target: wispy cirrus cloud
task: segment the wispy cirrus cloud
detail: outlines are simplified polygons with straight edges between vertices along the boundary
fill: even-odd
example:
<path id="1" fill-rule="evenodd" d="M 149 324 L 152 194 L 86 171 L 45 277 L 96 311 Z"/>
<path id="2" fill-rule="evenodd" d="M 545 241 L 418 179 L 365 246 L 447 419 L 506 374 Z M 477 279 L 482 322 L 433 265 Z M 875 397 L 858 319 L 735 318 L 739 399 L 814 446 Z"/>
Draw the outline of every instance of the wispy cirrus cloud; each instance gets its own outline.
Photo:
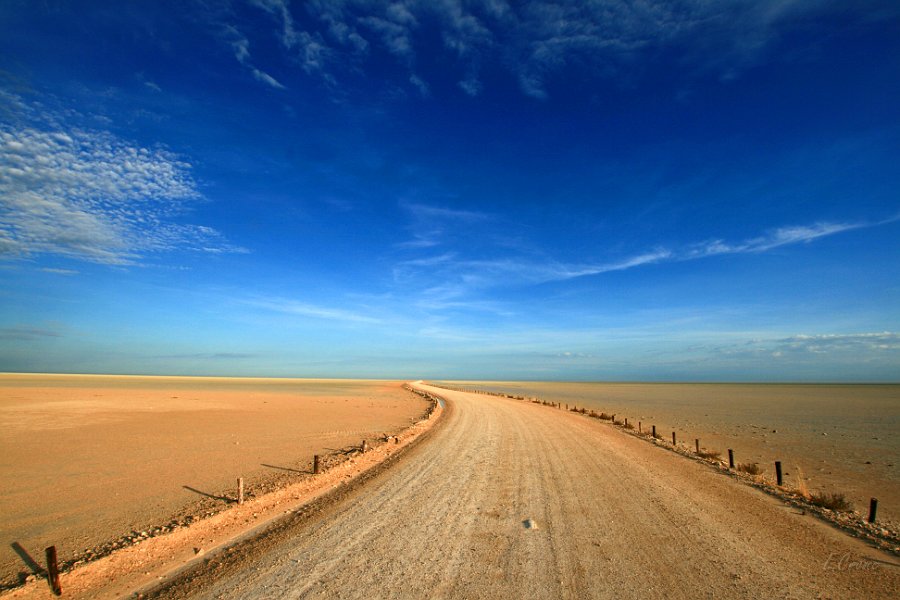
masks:
<path id="1" fill-rule="evenodd" d="M 682 257 L 688 259 L 721 254 L 758 253 L 774 249 L 783 246 L 801 243 L 808 243 L 820 238 L 856 229 L 872 226 L 875 224 L 861 222 L 853 223 L 837 223 L 821 222 L 810 225 L 792 226 L 777 228 L 763 235 L 736 243 L 730 243 L 720 240 L 712 240 L 698 245 L 686 251 Z"/>
<path id="2" fill-rule="evenodd" d="M 413 238 L 397 244 L 398 247 L 410 249 L 423 249 L 439 246 L 445 238 L 448 231 L 453 231 L 461 225 L 471 225 L 490 221 L 490 215 L 477 211 L 452 208 L 427 204 L 403 202 L 399 205 L 408 215 L 410 219 L 410 228 Z"/>
<path id="3" fill-rule="evenodd" d="M 249 71 L 256 80 L 278 90 L 286 89 L 286 87 L 276 79 L 267 73 L 259 69 L 253 65 L 249 48 L 250 43 L 246 36 L 238 30 L 235 26 L 229 25 L 225 25 L 222 29 L 222 36 L 230 46 L 237 61 Z"/>
<path id="4" fill-rule="evenodd" d="M 428 307 L 464 306 L 466 298 L 481 290 L 500 287 L 531 285 L 599 275 L 666 263 L 692 261 L 720 255 L 764 253 L 785 246 L 810 243 L 825 237 L 867 227 L 872 227 L 895 221 L 895 218 L 879 222 L 820 222 L 808 225 L 786 226 L 773 229 L 759 236 L 732 242 L 716 239 L 679 248 L 667 248 L 661 247 L 615 260 L 591 263 L 572 263 L 520 255 L 486 259 L 480 258 L 467 258 L 463 250 L 459 249 L 397 261 L 393 271 L 395 281 L 406 285 L 419 283 L 422 305 Z M 469 301 L 470 306 L 477 308 L 484 300 Z M 501 310 L 490 302 L 491 311 Z M 428 209 L 426 213 L 434 211 L 439 213 L 441 209 Z"/>
<path id="5" fill-rule="evenodd" d="M 241 360 L 257 358 L 260 355 L 245 353 L 221 352 L 215 353 L 194 353 L 182 354 L 154 355 L 148 358 L 159 359 L 168 359 L 189 360 L 193 359 L 206 360 Z"/>
<path id="6" fill-rule="evenodd" d="M 70 269 L 56 268 L 47 267 L 45 268 L 41 268 L 40 271 L 53 274 L 69 276 L 79 274 L 79 271 Z"/>
<path id="7" fill-rule="evenodd" d="M 375 324 L 381 322 L 380 319 L 364 313 L 340 308 L 327 307 L 285 298 L 272 297 L 268 298 L 252 298 L 242 301 L 246 305 L 288 315 L 349 323 L 366 324 Z"/>
<path id="8" fill-rule="evenodd" d="M 723 79 L 732 78 L 767 51 L 799 18 L 840 15 L 848 19 L 867 12 L 867 18 L 890 18 L 897 10 L 868 11 L 850 2 L 823 2 L 819 0 L 741 0 L 725 3 L 694 1 L 599 2 L 535 0 L 515 3 L 504 0 L 440 0 L 312 0 L 300 3 L 283 0 L 244 0 L 272 16 L 277 25 L 276 36 L 304 70 L 334 83 L 340 73 L 361 72 L 375 49 L 393 56 L 405 74 L 397 78 L 420 91 L 429 87 L 430 73 L 417 72 L 417 56 L 439 39 L 450 61 L 455 61 L 459 88 L 469 96 L 477 96 L 485 86 L 480 74 L 486 63 L 510 71 L 525 95 L 544 100 L 552 93 L 547 84 L 561 70 L 579 65 L 597 77 L 610 79 L 619 76 L 642 56 L 677 56 L 681 69 L 718 73 Z"/>

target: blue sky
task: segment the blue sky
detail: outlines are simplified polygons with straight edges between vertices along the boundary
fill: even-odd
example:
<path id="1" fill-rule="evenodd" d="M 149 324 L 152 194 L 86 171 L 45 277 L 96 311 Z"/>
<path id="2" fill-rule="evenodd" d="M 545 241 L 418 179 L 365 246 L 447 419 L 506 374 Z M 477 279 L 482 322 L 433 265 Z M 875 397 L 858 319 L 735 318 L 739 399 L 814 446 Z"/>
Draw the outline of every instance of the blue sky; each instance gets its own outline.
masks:
<path id="1" fill-rule="evenodd" d="M 900 381 L 900 5 L 892 2 L 801 0 L 705 2 L 308 1 L 36 2 L 11 0 L 0 4 L 0 370 L 150 374 L 606 380 Z"/>

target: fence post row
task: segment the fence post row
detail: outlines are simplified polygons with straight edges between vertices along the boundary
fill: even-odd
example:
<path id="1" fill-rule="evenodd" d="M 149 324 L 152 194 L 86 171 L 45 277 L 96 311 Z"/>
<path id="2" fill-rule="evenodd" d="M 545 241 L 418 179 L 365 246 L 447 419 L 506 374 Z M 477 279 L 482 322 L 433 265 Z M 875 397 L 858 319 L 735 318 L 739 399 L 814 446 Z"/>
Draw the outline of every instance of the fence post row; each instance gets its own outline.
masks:
<path id="1" fill-rule="evenodd" d="M 48 571 L 54 591 L 59 596 L 58 585 L 58 567 L 56 567 L 56 560 L 55 547 L 47 547 Z M 877 497 L 870 498 L 869 510 L 867 519 L 868 523 L 875 523 L 878 503 Z M 778 486 L 783 486 L 783 474 L 781 461 L 775 461 L 776 482 Z M 734 449 L 728 448 L 728 464 L 730 469 L 735 469 Z M 569 411 L 568 403 L 557 403 L 544 401 L 543 404 Z M 318 474 L 320 470 L 320 460 L 318 454 L 314 458 L 314 473 Z M 239 502 L 243 503 L 243 479 L 239 479 Z M 700 439 L 695 437 L 695 453 L 700 454 Z M 672 446 L 677 446 L 676 432 L 672 431 Z M 653 438 L 657 439 L 656 425 L 653 425 L 651 434 Z M 465 389 L 453 388 L 449 386 L 436 386 L 458 391 L 466 391 Z M 637 429 L 639 433 L 643 433 L 642 422 L 638 421 Z M 367 449 L 367 444 L 364 439 L 362 447 L 364 453 Z M 572 412 L 579 412 L 577 405 L 573 405 Z M 628 429 L 628 418 L 624 418 L 624 426 Z M 53 573 L 55 569 L 56 575 L 56 584 L 53 583 Z M 590 416 L 597 416 L 596 411 L 590 410 Z M 475 389 L 473 393 L 488 393 Z M 610 420 L 615 424 L 615 415 L 613 414 Z M 495 395 L 504 396 L 500 393 L 491 393 Z M 395 443 L 400 442 L 395 437 Z M 51 550 L 53 559 L 51 563 Z"/>

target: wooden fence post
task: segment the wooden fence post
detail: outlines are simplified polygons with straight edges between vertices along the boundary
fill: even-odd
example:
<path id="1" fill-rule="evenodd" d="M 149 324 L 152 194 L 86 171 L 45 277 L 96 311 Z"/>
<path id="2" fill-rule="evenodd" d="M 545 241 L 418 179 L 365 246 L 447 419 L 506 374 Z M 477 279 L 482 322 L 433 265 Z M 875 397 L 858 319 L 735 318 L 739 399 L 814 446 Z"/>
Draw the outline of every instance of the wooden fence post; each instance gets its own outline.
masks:
<path id="1" fill-rule="evenodd" d="M 699 454 L 700 452 L 700 450 L 699 439 L 695 439 L 695 445 L 696 453 Z"/>
<path id="2" fill-rule="evenodd" d="M 877 504 L 878 503 L 877 499 L 873 497 L 870 501 L 868 520 L 869 523 L 875 523 L 876 518 Z"/>
<path id="3" fill-rule="evenodd" d="M 48 580 L 53 593 L 59 597 L 62 593 L 60 584 L 57 551 L 55 546 L 50 546 L 45 549 L 47 564 Z"/>
<path id="4" fill-rule="evenodd" d="M 321 462 L 320 455 L 314 455 L 313 468 L 313 474 L 317 474 L 316 475 L 321 473 Z"/>
<path id="5" fill-rule="evenodd" d="M 656 430 L 656 426 L 654 425 L 652 425 L 652 437 L 655 438 L 657 437 Z"/>
<path id="6" fill-rule="evenodd" d="M 240 505 L 244 503 L 244 479 L 239 477 L 237 481 L 238 485 L 238 504 Z"/>
<path id="7" fill-rule="evenodd" d="M 782 486 L 783 482 L 782 466 L 780 461 L 775 461 L 775 465 L 777 484 L 778 486 Z"/>
<path id="8" fill-rule="evenodd" d="M 729 468 L 734 469 L 735 465 L 734 460 L 733 449 L 728 449 L 729 463 Z"/>
<path id="9" fill-rule="evenodd" d="M 673 446 L 677 445 L 676 440 L 676 432 L 673 431 L 672 434 L 672 440 Z"/>

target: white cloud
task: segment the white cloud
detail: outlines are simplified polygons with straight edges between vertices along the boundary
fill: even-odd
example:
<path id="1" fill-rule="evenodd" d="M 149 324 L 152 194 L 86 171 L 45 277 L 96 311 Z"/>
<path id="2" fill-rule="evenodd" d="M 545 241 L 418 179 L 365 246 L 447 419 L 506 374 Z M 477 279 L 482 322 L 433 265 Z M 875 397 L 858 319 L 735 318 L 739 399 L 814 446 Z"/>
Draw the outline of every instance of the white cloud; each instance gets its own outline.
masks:
<path id="1" fill-rule="evenodd" d="M 900 353 L 900 333 L 885 331 L 877 332 L 831 334 L 799 334 L 787 337 L 760 339 L 753 339 L 742 343 L 713 347 L 713 352 L 718 355 L 738 359 L 769 357 L 787 360 L 810 360 L 815 361 L 834 358 L 844 361 L 862 361 L 890 357 Z"/>
<path id="2" fill-rule="evenodd" d="M 191 165 L 180 157 L 164 149 L 151 149 L 129 144 L 107 133 L 75 129 L 67 131 L 45 131 L 30 127 L 16 128 L 0 127 L 0 256 L 21 258 L 43 253 L 54 254 L 105 264 L 134 264 L 147 252 L 186 249 L 214 252 L 239 250 L 226 243 L 218 232 L 208 227 L 174 223 L 171 218 L 184 211 L 186 203 L 201 197 L 190 174 Z"/>

